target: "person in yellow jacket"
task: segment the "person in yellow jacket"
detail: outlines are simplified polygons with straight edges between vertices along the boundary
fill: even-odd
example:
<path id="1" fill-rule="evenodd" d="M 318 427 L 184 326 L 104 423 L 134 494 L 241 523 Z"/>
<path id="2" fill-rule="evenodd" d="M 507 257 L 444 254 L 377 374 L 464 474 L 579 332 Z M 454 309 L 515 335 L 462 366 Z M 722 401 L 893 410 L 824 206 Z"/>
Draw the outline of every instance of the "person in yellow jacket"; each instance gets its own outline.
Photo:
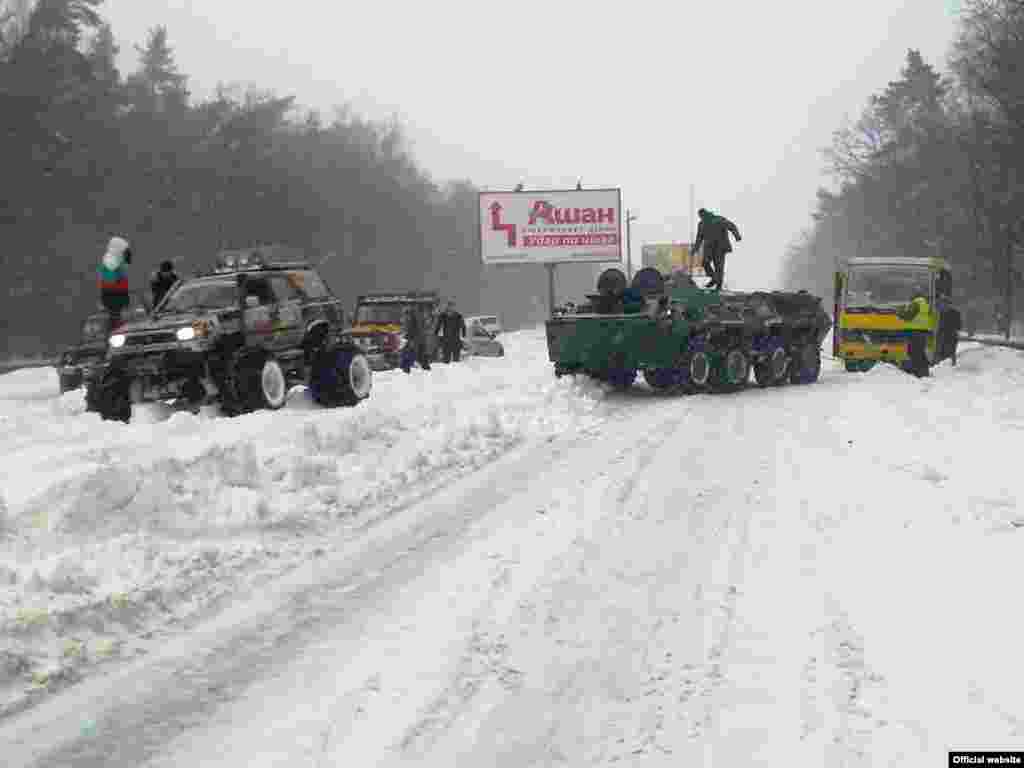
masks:
<path id="1" fill-rule="evenodd" d="M 903 310 L 898 313 L 898 317 L 907 324 L 911 332 L 908 347 L 908 358 L 905 369 L 917 377 L 930 377 L 930 366 L 926 351 L 929 333 L 935 328 L 930 307 L 926 298 L 920 295 L 913 298 Z"/>

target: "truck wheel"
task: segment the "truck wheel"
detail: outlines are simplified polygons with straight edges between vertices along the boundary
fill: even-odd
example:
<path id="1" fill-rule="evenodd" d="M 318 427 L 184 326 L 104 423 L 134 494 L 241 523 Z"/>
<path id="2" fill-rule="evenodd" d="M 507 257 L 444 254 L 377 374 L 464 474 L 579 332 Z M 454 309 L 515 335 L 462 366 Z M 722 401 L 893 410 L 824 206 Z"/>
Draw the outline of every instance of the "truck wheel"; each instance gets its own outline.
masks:
<path id="1" fill-rule="evenodd" d="M 372 390 L 372 370 L 365 355 L 357 349 L 346 345 L 331 345 L 323 349 L 315 361 L 310 380 L 310 388 L 314 400 L 320 404 L 329 407 L 341 405 L 353 406 L 368 398 Z"/>
<path id="2" fill-rule="evenodd" d="M 101 379 L 90 382 L 86 395 L 87 410 L 99 413 L 103 420 L 116 421 L 128 423 L 132 414 L 130 391 L 130 378 L 121 375 L 115 374 L 106 376 Z"/>

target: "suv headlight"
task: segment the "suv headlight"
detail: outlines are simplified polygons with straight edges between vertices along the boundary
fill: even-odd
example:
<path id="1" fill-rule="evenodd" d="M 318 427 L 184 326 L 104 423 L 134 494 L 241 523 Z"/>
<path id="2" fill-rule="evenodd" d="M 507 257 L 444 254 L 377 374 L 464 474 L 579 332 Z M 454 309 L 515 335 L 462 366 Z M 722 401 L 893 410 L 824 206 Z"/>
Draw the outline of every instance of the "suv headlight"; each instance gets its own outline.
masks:
<path id="1" fill-rule="evenodd" d="M 192 326 L 179 328 L 176 333 L 176 337 L 178 340 L 183 342 L 192 340 L 197 336 L 196 331 Z"/>
<path id="2" fill-rule="evenodd" d="M 116 349 L 124 346 L 127 337 L 123 334 L 115 334 L 109 337 L 109 343 L 111 347 Z"/>

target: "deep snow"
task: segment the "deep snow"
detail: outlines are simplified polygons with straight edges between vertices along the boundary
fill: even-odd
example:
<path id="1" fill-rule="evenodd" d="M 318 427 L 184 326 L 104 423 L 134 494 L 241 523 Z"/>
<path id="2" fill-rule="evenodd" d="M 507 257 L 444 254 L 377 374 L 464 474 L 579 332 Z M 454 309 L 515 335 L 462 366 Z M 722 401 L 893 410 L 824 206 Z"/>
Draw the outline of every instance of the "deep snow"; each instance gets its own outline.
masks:
<path id="1" fill-rule="evenodd" d="M 888 367 L 848 375 L 829 361 L 819 384 L 717 396 L 657 399 L 639 383 L 631 394 L 609 394 L 587 382 L 552 378 L 540 332 L 510 334 L 505 360 L 476 360 L 426 373 L 377 375 L 372 401 L 350 411 L 320 411 L 297 390 L 286 412 L 225 419 L 182 417 L 128 426 L 104 423 L 82 411 L 80 394 L 58 398 L 45 371 L 21 372 L 0 378 L 6 518 L 0 593 L 10 707 L 28 692 L 55 689 L 104 658 L 161 652 L 161 635 L 198 617 L 220 595 L 258 593 L 317 562 L 339 582 L 329 589 L 308 574 L 311 606 L 294 619 L 313 634 L 265 675 L 244 680 L 211 655 L 205 674 L 239 689 L 174 742 L 154 735 L 145 750 L 94 764 L 157 765 L 397 764 L 406 761 L 432 765 L 937 764 L 949 749 L 1019 748 L 1024 740 L 1024 671 L 1017 662 L 1015 605 L 1024 478 L 1017 467 L 1024 421 L 1024 353 L 965 343 L 958 368 L 944 364 L 922 381 Z M 137 723 L 129 717 L 135 694 L 119 689 L 114 715 L 84 713 L 81 740 L 122 744 Z M 13 717 L 11 755 L 37 756 L 57 742 L 30 745 Z M 259 631 L 233 654 L 254 653 Z M 269 625 L 287 634 L 292 616 Z M 60 750 L 39 764 L 60 765 Z"/>

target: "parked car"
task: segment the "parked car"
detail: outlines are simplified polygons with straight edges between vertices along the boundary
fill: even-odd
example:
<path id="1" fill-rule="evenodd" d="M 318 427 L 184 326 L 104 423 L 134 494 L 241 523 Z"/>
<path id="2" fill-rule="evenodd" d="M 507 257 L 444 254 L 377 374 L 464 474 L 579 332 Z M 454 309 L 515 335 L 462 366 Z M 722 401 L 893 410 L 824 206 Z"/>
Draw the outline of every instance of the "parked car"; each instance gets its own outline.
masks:
<path id="1" fill-rule="evenodd" d="M 503 357 L 505 353 L 503 345 L 497 339 L 502 331 L 499 319 L 493 315 L 482 315 L 465 318 L 467 334 L 463 344 L 463 354 L 467 356 Z"/>

